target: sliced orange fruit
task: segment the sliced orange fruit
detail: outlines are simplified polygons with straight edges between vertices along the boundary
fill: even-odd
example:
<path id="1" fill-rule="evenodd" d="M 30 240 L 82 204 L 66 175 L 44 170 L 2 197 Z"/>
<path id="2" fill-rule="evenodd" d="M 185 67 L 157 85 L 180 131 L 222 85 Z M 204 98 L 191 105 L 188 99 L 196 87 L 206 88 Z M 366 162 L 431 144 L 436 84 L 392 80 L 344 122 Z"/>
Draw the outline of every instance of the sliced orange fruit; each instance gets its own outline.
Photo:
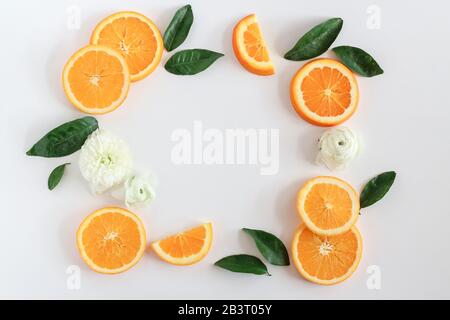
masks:
<path id="1" fill-rule="evenodd" d="M 362 239 L 358 229 L 354 226 L 348 231 L 340 235 L 332 236 L 318 236 L 302 225 L 295 234 L 292 244 L 292 258 L 299 273 L 308 280 L 321 285 L 332 285 L 343 281 L 352 275 L 359 263 L 362 255 Z"/>
<path id="2" fill-rule="evenodd" d="M 121 53 L 127 62 L 130 72 L 132 82 L 140 80 L 148 76 L 158 65 L 161 59 L 163 51 L 163 41 L 160 32 L 154 23 L 148 18 L 140 13 L 132 12 L 118 12 L 106 18 L 96 26 L 91 37 L 91 44 L 98 44 L 107 46 Z"/>
<path id="3" fill-rule="evenodd" d="M 77 245 L 81 256 L 85 263 L 96 272 L 108 274 L 114 274 L 126 271 L 137 263 L 144 254 L 146 245 L 146 234 L 144 225 L 138 216 L 125 209 L 114 207 L 107 207 L 96 211 L 85 218 L 80 225 L 77 232 Z"/>
<path id="4" fill-rule="evenodd" d="M 71 103 L 77 108 L 85 113 L 94 114 L 102 114 L 110 112 L 114 110 L 122 104 L 128 93 L 130 82 L 130 77 L 127 65 L 124 58 L 117 52 L 105 46 L 92 45 L 88 45 L 75 53 L 68 61 L 64 67 L 62 79 L 65 93 Z"/>
<path id="5" fill-rule="evenodd" d="M 358 219 L 360 207 L 358 194 L 351 185 L 344 181 L 335 177 L 325 176 L 320 176 L 307 181 L 299 191 L 297 199 L 297 210 L 303 221 L 310 230 L 316 234 L 328 236 L 341 234 L 349 230 Z"/>
<path id="6" fill-rule="evenodd" d="M 237 58 L 244 68 L 253 73 L 260 75 L 270 75 L 274 74 L 275 70 L 274 66 L 270 58 L 269 53 L 257 20 L 255 14 L 252 14 L 242 19 L 235 27 L 233 34 L 233 40 L 232 40 L 234 52 Z"/>
<path id="7" fill-rule="evenodd" d="M 211 246 L 213 237 L 212 224 L 210 223 L 206 223 L 191 229 L 158 241 L 153 242 L 151 246 L 157 255 L 163 260 L 169 263 L 180 266 L 189 265 L 196 263 L 203 259 L 209 251 Z"/>
<path id="8" fill-rule="evenodd" d="M 296 112 L 305 120 L 315 125 L 322 126 L 332 126 L 337 125 L 345 121 L 354 113 L 357 108 L 359 96 L 359 89 L 354 75 L 351 70 L 336 60 L 332 59 L 316 59 L 306 64 L 296 73 L 291 82 L 290 91 L 291 101 Z"/>

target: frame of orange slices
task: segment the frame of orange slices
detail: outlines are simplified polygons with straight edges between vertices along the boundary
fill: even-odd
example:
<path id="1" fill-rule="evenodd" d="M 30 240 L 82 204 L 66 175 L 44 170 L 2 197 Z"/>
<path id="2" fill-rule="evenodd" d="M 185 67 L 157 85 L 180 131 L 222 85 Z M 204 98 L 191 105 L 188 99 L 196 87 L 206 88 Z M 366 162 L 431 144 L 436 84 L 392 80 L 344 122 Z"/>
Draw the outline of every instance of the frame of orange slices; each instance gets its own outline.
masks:
<path id="1" fill-rule="evenodd" d="M 121 105 L 127 96 L 131 83 L 143 79 L 151 74 L 160 63 L 164 48 L 161 33 L 152 21 L 139 12 L 117 12 L 103 20 L 94 29 L 89 44 L 76 52 L 65 65 L 62 78 L 64 90 L 70 102 L 83 113 L 102 114 L 113 111 Z M 359 198 L 357 192 L 347 183 L 334 177 L 317 177 L 307 182 L 299 192 L 297 202 L 298 213 L 303 222 L 295 234 L 292 244 L 292 254 L 296 268 L 303 277 L 315 283 L 326 285 L 338 283 L 348 278 L 356 270 L 362 254 L 362 238 L 355 225 L 359 212 Z M 318 58 L 303 65 L 293 77 L 290 86 L 290 98 L 295 111 L 306 121 L 319 126 L 335 126 L 349 119 L 357 108 L 359 97 L 358 85 L 353 72 L 337 60 Z M 96 211 L 84 219 L 77 232 L 77 243 L 82 259 L 95 271 L 107 274 L 123 273 L 137 263 L 145 251 L 146 243 L 145 227 L 139 217 L 123 208 L 108 207 Z M 240 20 L 233 29 L 232 44 L 236 58 L 243 67 L 255 75 L 270 76 L 276 72 L 256 16 L 252 14 Z M 151 248 L 162 260 L 175 265 L 191 265 L 203 259 L 210 250 L 213 237 L 212 223 L 206 223 L 194 228 L 152 243 Z"/>

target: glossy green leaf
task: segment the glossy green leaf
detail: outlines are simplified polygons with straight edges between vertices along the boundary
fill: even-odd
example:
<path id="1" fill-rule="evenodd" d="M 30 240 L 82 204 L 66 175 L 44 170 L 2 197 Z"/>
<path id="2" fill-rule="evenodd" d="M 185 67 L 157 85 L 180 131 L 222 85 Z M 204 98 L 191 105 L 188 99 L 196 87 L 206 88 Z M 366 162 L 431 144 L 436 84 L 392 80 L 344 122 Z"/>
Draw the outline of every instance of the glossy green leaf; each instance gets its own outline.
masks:
<path id="1" fill-rule="evenodd" d="M 193 75 L 205 70 L 218 59 L 225 55 L 213 51 L 202 49 L 190 49 L 188 50 L 183 50 L 176 53 L 166 62 L 165 69 L 169 72 L 178 75 Z"/>
<path id="2" fill-rule="evenodd" d="M 367 207 L 373 204 L 382 199 L 389 190 L 394 182 L 397 174 L 393 171 L 388 171 L 390 172 L 385 172 L 377 176 L 369 181 L 365 186 L 360 196 L 360 207 L 363 208 Z"/>
<path id="3" fill-rule="evenodd" d="M 316 26 L 301 37 L 292 49 L 285 54 L 284 58 L 289 60 L 298 61 L 307 60 L 318 56 L 326 52 L 335 40 L 342 29 L 343 21 L 341 18 L 332 18 Z"/>
<path id="4" fill-rule="evenodd" d="M 244 273 L 249 273 L 259 275 L 270 275 L 264 263 L 258 258 L 250 255 L 244 254 L 240 254 L 238 255 L 234 255 L 225 257 L 216 262 L 215 265 L 222 268 L 233 272 Z"/>
<path id="5" fill-rule="evenodd" d="M 167 51 L 172 51 L 178 47 L 184 42 L 187 37 L 191 27 L 194 19 L 192 10 L 191 5 L 187 5 L 179 9 L 178 9 L 166 30 L 163 37 L 165 47 Z"/>
<path id="6" fill-rule="evenodd" d="M 63 124 L 50 131 L 35 144 L 26 154 L 30 156 L 51 157 L 61 157 L 69 155 L 75 152 L 81 148 L 88 136 L 98 128 L 98 123 L 95 118 L 89 116 L 71 121 Z"/>
<path id="7" fill-rule="evenodd" d="M 68 165 L 71 163 L 66 163 L 56 167 L 51 173 L 49 176 L 48 181 L 48 189 L 51 190 L 52 190 L 58 185 L 62 178 L 63 177 L 66 165 Z"/>
<path id="8" fill-rule="evenodd" d="M 273 265 L 286 266 L 290 264 L 288 252 L 285 246 L 281 240 L 274 235 L 270 233 L 261 230 L 257 230 L 245 228 L 242 230 L 252 237 L 258 249 L 265 258 Z"/>
<path id="9" fill-rule="evenodd" d="M 341 61 L 349 68 L 355 72 L 363 76 L 367 77 L 371 77 L 385 73 L 382 68 L 381 68 L 372 56 L 363 50 L 359 48 L 350 46 L 340 46 L 332 49 Z"/>

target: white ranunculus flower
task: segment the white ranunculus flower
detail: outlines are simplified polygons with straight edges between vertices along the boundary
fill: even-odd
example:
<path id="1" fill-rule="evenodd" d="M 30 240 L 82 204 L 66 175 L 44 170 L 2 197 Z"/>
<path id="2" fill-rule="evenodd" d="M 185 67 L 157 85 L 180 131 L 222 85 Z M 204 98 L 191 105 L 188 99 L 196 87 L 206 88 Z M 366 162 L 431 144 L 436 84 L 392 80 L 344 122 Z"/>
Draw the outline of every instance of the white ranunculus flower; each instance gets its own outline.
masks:
<path id="1" fill-rule="evenodd" d="M 335 127 L 324 132 L 319 140 L 319 151 L 316 162 L 324 164 L 331 170 L 338 169 L 342 169 L 346 167 L 348 163 L 354 159 L 358 153 L 359 149 L 359 142 L 357 137 L 348 127 Z"/>
<path id="2" fill-rule="evenodd" d="M 144 207 L 150 203 L 156 196 L 155 189 L 156 184 L 156 180 L 154 176 L 150 174 L 146 173 L 147 174 L 134 174 L 129 177 L 124 183 L 117 187 L 111 190 L 111 195 L 118 200 L 124 201 L 126 206 L 131 209 L 138 209 Z"/>
<path id="3" fill-rule="evenodd" d="M 102 193 L 107 190 L 124 182 L 130 175 L 133 169 L 133 161 L 128 147 L 124 141 L 118 138 L 111 133 L 102 129 L 98 129 L 89 136 L 81 149 L 81 153 L 79 161 L 79 165 L 82 175 L 90 184 L 92 191 L 96 193 Z"/>
<path id="4" fill-rule="evenodd" d="M 154 184 L 153 180 L 150 175 L 136 175 L 131 177 L 126 180 L 124 185 L 125 189 L 125 203 L 127 207 L 133 209 L 140 208 L 144 207 L 150 203 L 156 196 L 153 185 Z"/>

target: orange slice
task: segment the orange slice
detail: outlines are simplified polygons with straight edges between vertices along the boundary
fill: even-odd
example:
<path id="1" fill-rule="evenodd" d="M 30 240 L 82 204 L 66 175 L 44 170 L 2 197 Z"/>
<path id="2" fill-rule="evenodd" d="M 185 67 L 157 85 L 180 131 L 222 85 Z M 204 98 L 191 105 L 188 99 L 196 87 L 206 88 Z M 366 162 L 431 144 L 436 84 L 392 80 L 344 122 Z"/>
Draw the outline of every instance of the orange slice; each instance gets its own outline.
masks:
<path id="1" fill-rule="evenodd" d="M 304 226 L 301 226 L 295 234 L 292 244 L 292 258 L 299 273 L 308 280 L 321 285 L 332 285 L 343 281 L 352 275 L 356 269 L 360 261 L 362 254 L 362 239 L 358 229 L 354 226 L 348 231 L 340 235 L 334 236 L 320 236 L 313 233 Z"/>
<path id="2" fill-rule="evenodd" d="M 148 76 L 158 65 L 161 59 L 163 51 L 163 41 L 160 32 L 154 23 L 144 15 L 134 12 L 118 12 L 106 18 L 96 26 L 91 37 L 91 44 L 99 44 L 107 46 L 114 49 L 122 54 L 128 65 L 130 72 L 132 82 L 140 80 Z"/>
<path id="3" fill-rule="evenodd" d="M 359 89 L 354 75 L 351 70 L 336 60 L 332 59 L 316 59 L 306 64 L 296 73 L 291 82 L 290 92 L 291 100 L 294 108 L 301 117 L 312 124 L 320 126 L 332 126 L 337 125 L 347 120 L 355 111 L 357 107 L 359 96 Z"/>
<path id="4" fill-rule="evenodd" d="M 213 233 L 211 223 L 206 223 L 192 229 L 152 243 L 152 248 L 161 259 L 169 263 L 182 266 L 197 263 L 205 257 L 210 249 L 212 243 Z"/>
<path id="5" fill-rule="evenodd" d="M 297 202 L 297 209 L 299 214 L 303 221 L 310 230 L 317 234 L 326 236 L 342 234 L 350 229 L 358 219 L 360 207 L 358 194 L 348 183 L 335 177 L 321 176 L 308 180 L 298 193 Z"/>
<path id="6" fill-rule="evenodd" d="M 144 254 L 146 245 L 146 235 L 145 228 L 139 217 L 127 210 L 115 207 L 108 207 L 96 211 L 86 217 L 80 225 L 77 232 L 77 243 L 80 254 L 85 263 L 96 272 L 108 274 L 114 274 L 126 271 L 137 263 Z"/>
<path id="7" fill-rule="evenodd" d="M 269 56 L 269 52 L 268 50 L 255 15 L 252 14 L 242 19 L 235 27 L 233 34 L 233 47 L 235 55 L 244 68 L 253 73 L 260 75 L 271 75 L 275 72 L 273 64 Z"/>
<path id="8" fill-rule="evenodd" d="M 81 111 L 91 114 L 102 114 L 110 112 L 114 110 L 121 105 L 127 96 L 130 84 L 130 77 L 127 65 L 125 61 L 121 55 L 115 51 L 105 46 L 89 45 L 77 51 L 69 60 L 64 67 L 62 79 L 65 93 L 70 102 Z"/>

